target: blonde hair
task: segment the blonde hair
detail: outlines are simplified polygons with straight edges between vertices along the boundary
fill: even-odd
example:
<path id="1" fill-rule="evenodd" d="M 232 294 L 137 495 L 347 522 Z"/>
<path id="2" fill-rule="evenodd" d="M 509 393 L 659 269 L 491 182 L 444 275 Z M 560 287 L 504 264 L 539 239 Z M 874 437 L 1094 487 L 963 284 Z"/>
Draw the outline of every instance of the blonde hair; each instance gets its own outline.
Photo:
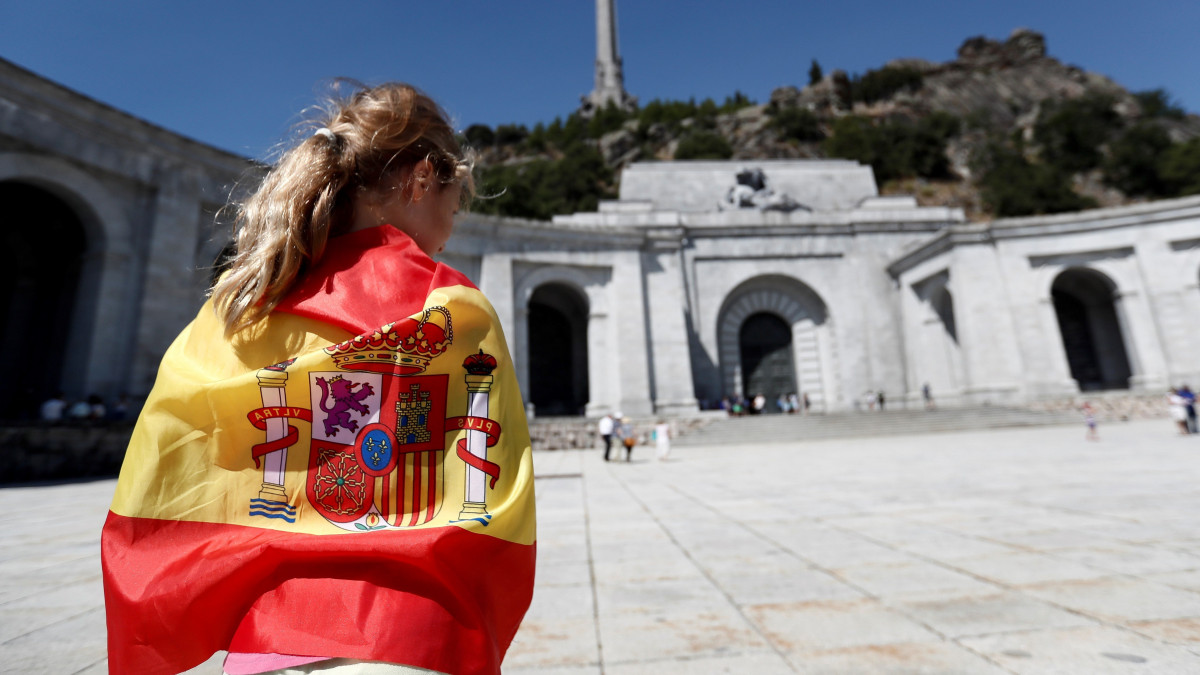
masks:
<path id="1" fill-rule="evenodd" d="M 389 83 L 370 88 L 354 83 L 354 94 L 331 102 L 315 122 L 322 126 L 282 156 L 250 197 L 236 206 L 236 251 L 228 272 L 219 279 L 212 290 L 214 307 L 224 323 L 227 336 L 261 321 L 277 306 L 307 269 L 321 260 L 328 238 L 344 232 L 351 225 L 354 193 L 373 191 L 419 161 L 428 159 L 435 177 L 443 184 L 463 182 L 464 201 L 474 195 L 470 157 L 462 150 L 445 113 L 432 99 L 408 84 Z"/>

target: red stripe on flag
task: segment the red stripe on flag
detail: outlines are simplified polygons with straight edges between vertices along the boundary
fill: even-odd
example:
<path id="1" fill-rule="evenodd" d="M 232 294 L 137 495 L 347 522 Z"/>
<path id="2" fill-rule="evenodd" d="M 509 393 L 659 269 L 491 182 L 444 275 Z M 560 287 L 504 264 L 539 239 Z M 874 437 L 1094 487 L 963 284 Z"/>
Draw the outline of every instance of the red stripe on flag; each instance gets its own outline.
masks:
<path id="1" fill-rule="evenodd" d="M 294 534 L 244 526 L 131 518 L 109 513 L 102 540 L 110 672 L 155 675 L 181 672 L 206 661 L 216 650 L 340 657 L 402 663 L 448 673 L 499 673 L 500 664 L 532 597 L 535 548 L 453 527 L 331 535 Z"/>

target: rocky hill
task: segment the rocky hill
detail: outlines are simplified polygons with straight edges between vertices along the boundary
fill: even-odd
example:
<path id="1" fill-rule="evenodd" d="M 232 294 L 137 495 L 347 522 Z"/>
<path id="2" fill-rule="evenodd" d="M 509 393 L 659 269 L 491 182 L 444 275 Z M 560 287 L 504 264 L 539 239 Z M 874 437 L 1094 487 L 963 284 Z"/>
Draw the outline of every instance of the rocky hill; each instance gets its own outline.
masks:
<path id="1" fill-rule="evenodd" d="M 781 86 L 763 104 L 755 104 L 738 94 L 722 103 L 652 101 L 637 111 L 602 110 L 589 120 L 576 115 L 528 130 L 523 127 L 468 128 L 467 137 L 479 149 L 485 192 L 507 191 L 502 199 L 484 202 L 481 210 L 534 217 L 593 206 L 595 199 L 610 196 L 622 168 L 635 161 L 725 157 L 735 159 L 848 157 L 874 165 L 883 193 L 913 193 L 923 205 L 959 206 L 975 219 L 1101 206 L 1200 192 L 1200 118 L 1174 107 L 1164 91 L 1132 93 L 1105 77 L 1048 57 L 1043 35 L 1019 28 L 1004 42 L 977 36 L 964 42 L 952 62 L 900 59 L 858 76 L 836 70 L 824 76 L 815 62 L 808 87 Z M 521 202 L 551 201 L 538 211 Z"/>

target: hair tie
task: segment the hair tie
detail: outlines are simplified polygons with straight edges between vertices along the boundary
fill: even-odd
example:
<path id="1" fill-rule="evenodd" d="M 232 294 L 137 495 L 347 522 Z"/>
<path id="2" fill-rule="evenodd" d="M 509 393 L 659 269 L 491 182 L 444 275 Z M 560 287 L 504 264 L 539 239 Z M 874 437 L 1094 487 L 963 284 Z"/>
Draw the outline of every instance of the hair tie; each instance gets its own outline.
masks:
<path id="1" fill-rule="evenodd" d="M 327 138 L 331 142 L 336 143 L 338 139 L 337 135 L 330 129 L 327 127 L 323 127 L 318 129 L 314 132 L 314 136 L 321 136 Z"/>

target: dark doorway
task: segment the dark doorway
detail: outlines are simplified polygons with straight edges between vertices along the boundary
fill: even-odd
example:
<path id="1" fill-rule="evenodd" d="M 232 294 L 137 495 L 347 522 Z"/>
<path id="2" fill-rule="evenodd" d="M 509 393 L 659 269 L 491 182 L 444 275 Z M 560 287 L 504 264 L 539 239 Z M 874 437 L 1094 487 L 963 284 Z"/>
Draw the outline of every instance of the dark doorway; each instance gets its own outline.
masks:
<path id="1" fill-rule="evenodd" d="M 528 316 L 529 354 L 529 397 L 538 416 L 583 415 L 588 401 L 587 310 L 586 301 L 574 290 L 562 284 L 548 284 L 537 288 L 530 299 Z"/>
<path id="2" fill-rule="evenodd" d="M 36 419 L 40 404 L 61 388 L 63 363 L 78 289 L 86 236 L 78 215 L 63 201 L 49 192 L 31 185 L 15 182 L 0 182 L 0 248 L 6 259 L 0 270 L 0 363 L 9 385 L 0 389 L 0 419 Z"/>
<path id="3" fill-rule="evenodd" d="M 760 313 L 749 316 L 742 325 L 739 332 L 739 347 L 743 378 L 743 394 L 748 400 L 761 393 L 766 397 L 766 411 L 780 412 L 775 400 L 781 395 L 797 391 L 792 345 L 792 336 L 790 326 L 776 315 L 768 313 Z"/>
<path id="4" fill-rule="evenodd" d="M 1114 303 L 1114 286 L 1108 278 L 1095 271 L 1083 269 L 1070 269 L 1059 275 L 1052 285 L 1052 297 L 1072 378 L 1077 381 L 1081 391 L 1128 388 L 1131 371 Z"/>

